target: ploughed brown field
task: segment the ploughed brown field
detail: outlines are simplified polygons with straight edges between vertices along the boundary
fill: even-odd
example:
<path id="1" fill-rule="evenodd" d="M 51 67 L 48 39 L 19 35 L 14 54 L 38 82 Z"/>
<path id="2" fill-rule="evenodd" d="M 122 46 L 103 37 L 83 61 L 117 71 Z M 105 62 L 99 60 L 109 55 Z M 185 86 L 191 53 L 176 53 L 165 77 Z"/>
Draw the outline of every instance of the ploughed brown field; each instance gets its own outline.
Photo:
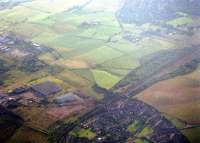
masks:
<path id="1" fill-rule="evenodd" d="M 189 74 L 183 76 L 179 76 L 175 78 L 160 82 L 145 90 L 139 94 L 138 93 L 137 98 L 151 105 L 156 108 L 161 112 L 163 112 L 180 119 L 186 121 L 187 123 L 194 124 L 199 124 L 200 122 L 200 95 L 199 97 L 200 89 L 200 68 L 197 69 L 197 70 Z"/>

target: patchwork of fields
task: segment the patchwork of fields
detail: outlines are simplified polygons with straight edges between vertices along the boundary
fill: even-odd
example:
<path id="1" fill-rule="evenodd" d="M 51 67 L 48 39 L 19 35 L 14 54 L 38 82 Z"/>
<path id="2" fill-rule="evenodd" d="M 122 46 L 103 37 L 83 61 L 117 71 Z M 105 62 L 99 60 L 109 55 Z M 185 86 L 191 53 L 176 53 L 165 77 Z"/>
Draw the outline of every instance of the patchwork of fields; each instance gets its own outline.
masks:
<path id="1" fill-rule="evenodd" d="M 124 1 L 118 0 L 78 0 L 66 2 L 66 0 L 30 0 L 17 3 L 11 3 L 9 7 L 0 7 L 0 92 L 10 94 L 21 87 L 30 88 L 36 84 L 48 81 L 54 83 L 59 86 L 62 90 L 49 97 L 37 97 L 38 103 L 19 107 L 11 110 L 25 119 L 25 123 L 6 143 L 18 142 L 23 143 L 31 141 L 39 143 L 46 143 L 47 141 L 44 134 L 37 130 L 30 128 L 30 126 L 39 126 L 46 131 L 56 131 L 58 126 L 65 124 L 74 120 L 94 107 L 96 103 L 101 102 L 112 97 L 108 96 L 107 93 L 119 94 L 126 97 L 133 96 L 133 100 L 137 99 L 149 105 L 159 111 L 177 127 L 181 124 L 180 130 L 192 143 L 196 143 L 200 141 L 200 131 L 199 127 L 200 123 L 200 69 L 199 65 L 200 25 L 200 17 L 181 14 L 175 18 L 157 23 L 146 23 L 142 24 L 134 23 L 126 23 L 119 20 L 117 16 L 118 11 Z M 92 124 L 93 130 L 90 128 L 83 129 L 77 126 L 69 135 L 90 140 L 98 137 L 94 130 L 98 130 L 96 126 Z M 153 124 L 152 128 L 144 127 L 142 131 L 137 131 L 138 138 L 130 138 L 125 141 L 129 143 L 133 140 L 137 143 L 149 141 L 140 140 L 142 137 L 157 134 L 153 130 Z M 64 95 L 67 93 L 75 93 L 81 100 L 70 103 L 59 104 L 54 102 L 56 98 Z M 139 120 L 134 119 L 127 127 L 126 132 L 130 133 L 134 133 L 142 126 Z M 125 105 L 116 110 L 125 109 Z M 25 96 L 31 95 L 28 91 Z M 29 139 L 24 136 L 31 136 Z M 72 142 L 76 141 L 73 137 Z M 107 118 L 107 114 L 103 115 Z"/>
<path id="2" fill-rule="evenodd" d="M 84 3 L 84 0 L 80 1 L 66 3 L 61 0 L 52 4 L 44 1 L 43 2 L 35 0 L 37 1 L 24 3 L 11 9 L 5 10 L 0 12 L 1 25 L 1 30 L 5 31 L 9 31 L 26 39 L 53 49 L 55 50 L 50 53 L 46 53 L 38 57 L 51 65 L 57 65 L 69 70 L 83 70 L 88 72 L 90 76 L 85 77 L 85 72 L 79 72 L 77 73 L 80 78 L 88 80 L 95 79 L 95 82 L 100 86 L 104 88 L 110 88 L 126 75 L 131 70 L 139 66 L 139 59 L 143 56 L 161 50 L 176 47 L 171 42 L 164 39 L 159 40 L 155 37 L 142 37 L 139 35 L 147 29 L 149 30 L 154 28 L 154 26 L 149 25 L 146 29 L 142 27 L 129 25 L 124 25 L 124 29 L 121 28 L 112 10 L 108 9 L 95 11 L 90 9 L 90 5 L 83 7 L 73 7 L 73 5 Z M 111 81 L 108 83 L 104 83 L 99 80 L 109 81 L 111 76 Z M 132 41 L 126 37 L 131 37 L 137 41 Z M 59 58 L 54 58 L 59 55 Z M 72 9 L 67 10 L 68 7 Z"/>

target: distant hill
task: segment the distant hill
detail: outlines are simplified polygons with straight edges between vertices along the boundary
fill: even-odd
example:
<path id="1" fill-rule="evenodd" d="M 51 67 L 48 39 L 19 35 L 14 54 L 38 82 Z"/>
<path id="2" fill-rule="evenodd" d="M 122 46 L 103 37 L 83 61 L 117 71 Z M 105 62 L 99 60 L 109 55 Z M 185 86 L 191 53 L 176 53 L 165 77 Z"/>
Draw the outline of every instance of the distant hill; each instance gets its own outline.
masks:
<path id="1" fill-rule="evenodd" d="M 200 1 L 198 0 L 125 0 L 125 1 L 121 9 L 119 10 L 117 15 L 120 21 L 127 23 L 132 23 L 134 22 L 138 23 L 157 22 L 163 20 L 168 20 L 176 17 L 181 13 L 185 13 L 191 15 L 200 15 Z"/>
<path id="2" fill-rule="evenodd" d="M 26 2 L 30 2 L 33 0 L 1 0 L 0 3 L 0 10 L 8 9 L 9 7 L 9 9 L 14 7 L 22 3 Z"/>

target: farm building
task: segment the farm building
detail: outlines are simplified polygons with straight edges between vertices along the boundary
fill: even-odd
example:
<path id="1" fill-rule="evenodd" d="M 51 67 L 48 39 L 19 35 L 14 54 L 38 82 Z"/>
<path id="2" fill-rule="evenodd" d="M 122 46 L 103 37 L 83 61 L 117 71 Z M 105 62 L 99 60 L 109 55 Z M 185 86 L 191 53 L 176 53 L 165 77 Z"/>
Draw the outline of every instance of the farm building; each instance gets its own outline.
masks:
<path id="1" fill-rule="evenodd" d="M 61 88 L 54 83 L 52 82 L 47 81 L 47 82 L 40 83 L 33 86 L 31 88 L 34 93 L 39 96 L 49 96 L 59 92 L 60 90 L 61 92 Z"/>
<path id="2" fill-rule="evenodd" d="M 61 104 L 67 102 L 74 102 L 82 99 L 75 94 L 71 92 L 69 93 L 68 93 L 64 95 L 57 97 L 54 101 L 57 103 Z"/>

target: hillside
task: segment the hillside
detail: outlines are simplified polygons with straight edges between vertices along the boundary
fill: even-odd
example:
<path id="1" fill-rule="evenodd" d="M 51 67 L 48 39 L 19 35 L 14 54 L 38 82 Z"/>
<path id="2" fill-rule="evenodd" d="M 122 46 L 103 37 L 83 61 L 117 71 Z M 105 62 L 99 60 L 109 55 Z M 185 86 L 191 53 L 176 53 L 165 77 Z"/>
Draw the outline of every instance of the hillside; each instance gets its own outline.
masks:
<path id="1" fill-rule="evenodd" d="M 200 4 L 198 0 L 151 0 L 126 0 L 123 6 L 119 11 L 118 14 L 118 18 L 122 21 L 128 23 L 139 22 L 137 23 L 157 22 L 159 22 L 163 20 L 168 20 L 179 16 L 181 12 L 182 13 L 183 13 L 191 15 L 198 15 L 200 14 L 199 7 L 200 9 Z"/>

